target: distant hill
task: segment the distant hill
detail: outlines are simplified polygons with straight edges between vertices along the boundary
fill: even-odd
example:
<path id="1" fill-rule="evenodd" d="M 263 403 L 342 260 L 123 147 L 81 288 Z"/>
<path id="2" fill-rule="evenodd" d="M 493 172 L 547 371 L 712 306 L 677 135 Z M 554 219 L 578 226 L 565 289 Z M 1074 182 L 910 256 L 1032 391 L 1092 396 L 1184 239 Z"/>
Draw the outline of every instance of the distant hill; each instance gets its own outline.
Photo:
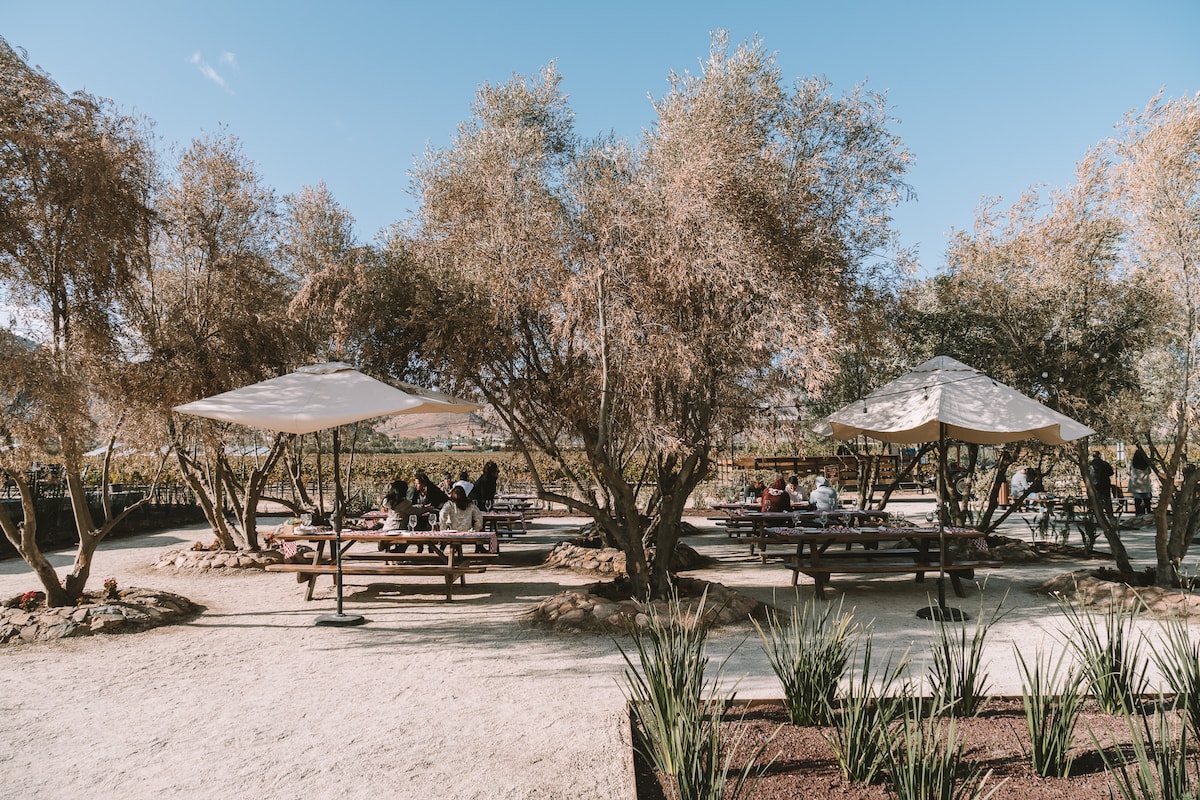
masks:
<path id="1" fill-rule="evenodd" d="M 419 414 L 401 415 L 384 418 L 376 428 L 380 433 L 396 438 L 417 438 L 437 440 L 473 439 L 508 439 L 508 431 L 504 428 L 487 421 L 474 412 L 467 414 Z"/>

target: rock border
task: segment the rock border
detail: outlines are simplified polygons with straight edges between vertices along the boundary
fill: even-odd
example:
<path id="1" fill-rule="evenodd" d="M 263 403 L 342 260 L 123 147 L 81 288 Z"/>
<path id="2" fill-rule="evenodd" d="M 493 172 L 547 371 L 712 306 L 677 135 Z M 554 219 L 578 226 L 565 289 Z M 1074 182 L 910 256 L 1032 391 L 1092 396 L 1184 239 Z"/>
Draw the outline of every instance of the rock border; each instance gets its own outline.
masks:
<path id="1" fill-rule="evenodd" d="M 169 592 L 132 587 L 117 592 L 115 597 L 109 597 L 104 593 L 86 593 L 79 604 L 74 606 L 48 607 L 41 603 L 29 610 L 19 608 L 20 596 L 6 600 L 0 608 L 0 645 L 15 645 L 100 634 L 119 634 L 140 632 L 164 625 L 177 623 L 195 616 L 203 609 L 186 598 Z"/>
<path id="2" fill-rule="evenodd" d="M 649 610 L 663 619 L 670 613 L 670 604 L 664 600 L 654 600 L 647 605 L 631 599 L 615 600 L 607 596 L 614 586 L 614 582 L 604 582 L 565 591 L 541 601 L 523 616 L 522 623 L 535 628 L 553 631 L 571 631 L 584 633 L 627 634 L 631 628 L 645 628 L 650 622 Z M 680 621 L 691 621 L 698 611 L 701 593 L 708 589 L 704 608 L 713 628 L 746 622 L 750 618 L 764 620 L 771 609 L 769 605 L 718 583 L 692 579 L 678 579 L 676 583 L 684 594 L 680 601 Z"/>
<path id="3" fill-rule="evenodd" d="M 161 553 L 153 566 L 158 569 L 171 569 L 187 572 L 204 571 L 228 569 L 233 570 L 263 570 L 266 565 L 282 563 L 289 561 L 279 551 L 271 549 L 256 551 L 172 549 Z"/>
<path id="4" fill-rule="evenodd" d="M 1155 586 L 1134 586 L 1095 576 L 1094 570 L 1084 569 L 1060 575 L 1050 579 L 1037 588 L 1036 592 L 1063 597 L 1084 607 L 1107 609 L 1117 606 L 1162 618 L 1200 616 L 1200 596 L 1191 595 L 1179 589 L 1166 588 Z"/>

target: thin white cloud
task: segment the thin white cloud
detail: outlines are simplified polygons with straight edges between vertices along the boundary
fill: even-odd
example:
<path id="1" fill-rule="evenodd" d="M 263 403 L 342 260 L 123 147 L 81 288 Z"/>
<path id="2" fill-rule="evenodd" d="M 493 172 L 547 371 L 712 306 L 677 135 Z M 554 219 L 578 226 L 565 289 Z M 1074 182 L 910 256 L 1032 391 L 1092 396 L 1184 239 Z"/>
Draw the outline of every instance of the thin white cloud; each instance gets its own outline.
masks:
<path id="1" fill-rule="evenodd" d="M 189 59 L 189 63 L 193 64 L 204 77 L 212 81 L 228 93 L 233 94 L 234 92 L 229 86 L 226 80 L 206 61 L 202 57 L 200 51 L 196 51 Z M 227 53 L 222 55 L 222 62 L 227 54 L 232 58 L 232 53 Z"/>
<path id="2" fill-rule="evenodd" d="M 223 65 L 228 66 L 236 71 L 238 67 L 237 59 L 235 54 L 226 50 L 220 56 L 219 63 Z"/>

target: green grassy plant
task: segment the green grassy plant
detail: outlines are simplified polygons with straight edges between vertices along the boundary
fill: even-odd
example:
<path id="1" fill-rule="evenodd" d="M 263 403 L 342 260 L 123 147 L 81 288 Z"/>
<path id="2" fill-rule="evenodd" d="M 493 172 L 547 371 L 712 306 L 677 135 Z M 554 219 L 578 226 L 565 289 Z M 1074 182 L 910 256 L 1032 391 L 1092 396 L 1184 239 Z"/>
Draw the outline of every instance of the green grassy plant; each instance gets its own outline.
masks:
<path id="1" fill-rule="evenodd" d="M 1141 649 L 1142 640 L 1137 636 L 1133 626 L 1136 610 L 1134 606 L 1123 607 L 1113 604 L 1103 614 L 1100 620 L 1090 611 L 1080 612 L 1067 600 L 1059 600 L 1071 626 L 1071 635 L 1067 643 L 1079 660 L 1084 678 L 1102 711 L 1112 714 L 1133 713 L 1137 708 L 1140 696 L 1148 692 L 1149 682 L 1147 675 L 1148 663 Z"/>
<path id="2" fill-rule="evenodd" d="M 803 726 L 830 724 L 832 704 L 838 685 L 846 669 L 854 626 L 851 614 L 843 614 L 840 607 L 822 604 L 824 610 L 818 610 L 817 602 L 809 600 L 799 606 L 793 606 L 788 623 L 784 626 L 774 612 L 769 614 L 765 628 L 754 621 L 772 668 L 781 682 L 786 706 L 791 724 Z"/>
<path id="3" fill-rule="evenodd" d="M 999 606 L 989 617 L 984 615 L 982 605 L 972 635 L 968 640 L 966 621 L 938 619 L 931 663 L 928 677 L 937 713 L 958 716 L 974 716 L 984 707 L 989 687 L 989 677 L 983 665 L 984 647 L 987 635 L 991 628 L 1004 614 Z"/>
<path id="4" fill-rule="evenodd" d="M 1035 655 L 1032 663 L 1026 661 L 1019 648 L 1014 648 L 1022 676 L 1022 697 L 1027 727 L 1031 743 L 1030 757 L 1032 765 L 1037 774 L 1044 777 L 1068 777 L 1073 760 L 1070 754 L 1073 735 L 1082 711 L 1083 697 L 1079 689 L 1081 677 L 1077 669 L 1066 665 L 1066 654 L 1062 651 L 1054 661 L 1039 650 Z"/>
<path id="5" fill-rule="evenodd" d="M 899 800 L 986 800 L 994 795 L 1000 785 L 988 786 L 991 773 L 964 759 L 964 745 L 957 737 L 954 716 L 947 719 L 928 719 L 923 716 L 923 704 L 920 698 L 907 698 L 903 704 L 904 710 L 892 732 L 896 739 L 889 751 L 888 760 L 889 791 Z"/>
<path id="6" fill-rule="evenodd" d="M 752 779 L 769 765 L 757 766 L 757 761 L 768 743 L 764 743 L 746 762 L 746 766 L 729 781 L 730 761 L 736 742 L 724 753 L 720 735 L 721 717 L 734 696 L 718 695 L 717 680 L 707 685 L 704 677 L 709 659 L 705 653 L 707 633 L 704 595 L 694 614 L 684 614 L 678 596 L 670 597 L 665 615 L 648 605 L 642 608 L 649 622 L 643 627 L 632 627 L 630 632 L 637 655 L 637 665 L 626 650 L 618 646 L 625 660 L 626 695 L 637 727 L 639 751 L 658 771 L 668 777 L 679 800 L 718 800 L 743 796 Z"/>
<path id="7" fill-rule="evenodd" d="M 890 660 L 883 668 L 880 686 L 875 689 L 871 672 L 872 636 L 868 630 L 863 637 L 861 669 L 840 697 L 830 732 L 824 736 L 831 748 L 844 776 L 851 782 L 866 784 L 875 781 L 886 766 L 890 747 L 889 729 L 903 710 L 904 698 L 911 694 L 911 687 L 906 684 L 901 688 L 901 681 L 908 668 L 907 655 L 894 662 Z"/>
<path id="8" fill-rule="evenodd" d="M 1200 786 L 1197 782 L 1197 756 L 1191 749 L 1188 734 L 1188 725 L 1182 721 L 1172 724 L 1171 719 L 1173 715 L 1159 711 L 1151 715 L 1156 719 L 1153 728 L 1146 714 L 1129 715 L 1129 722 L 1132 734 L 1132 759 L 1117 761 L 1096 742 L 1117 792 L 1109 795 L 1124 800 L 1199 800 Z"/>
<path id="9" fill-rule="evenodd" d="M 1152 650 L 1152 657 L 1169 688 L 1175 695 L 1174 706 L 1181 711 L 1190 726 L 1193 738 L 1200 738 L 1200 644 L 1190 636 L 1187 618 L 1171 617 L 1162 622 L 1162 636 L 1158 638 L 1158 646 Z"/>

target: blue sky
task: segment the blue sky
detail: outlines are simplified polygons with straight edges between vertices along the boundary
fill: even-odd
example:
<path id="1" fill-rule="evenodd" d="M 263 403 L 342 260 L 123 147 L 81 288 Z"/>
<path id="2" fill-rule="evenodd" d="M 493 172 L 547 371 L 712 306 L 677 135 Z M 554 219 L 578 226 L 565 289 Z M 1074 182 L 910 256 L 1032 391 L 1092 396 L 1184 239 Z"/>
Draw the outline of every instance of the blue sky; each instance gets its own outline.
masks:
<path id="1" fill-rule="evenodd" d="M 919 245 L 924 274 L 941 266 L 947 232 L 970 227 L 982 196 L 999 196 L 1009 204 L 1028 186 L 1069 184 L 1075 163 L 1131 110 L 1142 108 L 1161 87 L 1170 98 L 1200 92 L 1200 0 L 966 3 L 962 2 L 668 2 L 613 0 L 602 3 L 524 2 L 303 2 L 112 0 L 105 2 L 0 0 L 0 34 L 69 91 L 84 89 L 153 119 L 164 147 L 226 128 L 239 137 L 267 183 L 282 195 L 323 180 L 356 219 L 359 238 L 370 241 L 381 228 L 412 213 L 406 173 L 427 145 L 448 146 L 458 124 L 467 119 L 476 87 L 557 62 L 582 136 L 611 132 L 633 140 L 654 121 L 649 96 L 663 95 L 669 70 L 695 70 L 708 51 L 710 30 L 725 28 L 734 43 L 760 36 L 788 80 L 825 75 L 839 93 L 862 81 L 888 95 L 896 130 L 917 159 L 908 179 L 918 196 L 895 213 L 903 245 Z"/>

